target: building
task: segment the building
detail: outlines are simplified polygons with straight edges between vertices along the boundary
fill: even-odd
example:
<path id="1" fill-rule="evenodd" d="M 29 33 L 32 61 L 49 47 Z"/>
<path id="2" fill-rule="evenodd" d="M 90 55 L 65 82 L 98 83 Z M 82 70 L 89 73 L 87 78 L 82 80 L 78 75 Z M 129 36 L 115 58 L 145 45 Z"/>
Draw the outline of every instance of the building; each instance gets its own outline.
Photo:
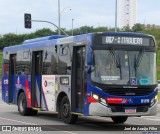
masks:
<path id="1" fill-rule="evenodd" d="M 155 29 L 153 28 L 157 29 L 160 29 L 160 25 L 150 24 L 142 24 L 142 27 L 147 30 L 148 29 Z"/>
<path id="2" fill-rule="evenodd" d="M 118 21 L 119 19 L 119 25 L 121 28 L 127 26 L 129 26 L 131 29 L 134 25 L 135 23 L 136 25 L 137 8 L 137 0 L 119 0 L 118 5 L 118 12 L 119 10 L 118 14 L 119 18 Z"/>

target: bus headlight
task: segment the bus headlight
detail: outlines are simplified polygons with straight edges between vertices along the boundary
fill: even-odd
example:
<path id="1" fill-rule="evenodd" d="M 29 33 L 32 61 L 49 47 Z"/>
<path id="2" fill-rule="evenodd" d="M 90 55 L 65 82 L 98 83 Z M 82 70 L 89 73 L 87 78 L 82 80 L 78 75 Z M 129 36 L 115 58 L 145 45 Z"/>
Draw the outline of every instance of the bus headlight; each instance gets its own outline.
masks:
<path id="1" fill-rule="evenodd" d="M 98 102 L 106 106 L 107 106 L 106 100 L 102 98 L 101 98 L 96 94 L 92 94 L 92 97 Z"/>
<path id="2" fill-rule="evenodd" d="M 93 94 L 92 97 L 96 100 L 98 101 L 99 100 L 99 96 L 97 94 Z"/>
<path id="3" fill-rule="evenodd" d="M 158 99 L 158 95 L 156 95 L 151 101 L 150 107 L 151 106 L 153 106 L 156 102 Z"/>

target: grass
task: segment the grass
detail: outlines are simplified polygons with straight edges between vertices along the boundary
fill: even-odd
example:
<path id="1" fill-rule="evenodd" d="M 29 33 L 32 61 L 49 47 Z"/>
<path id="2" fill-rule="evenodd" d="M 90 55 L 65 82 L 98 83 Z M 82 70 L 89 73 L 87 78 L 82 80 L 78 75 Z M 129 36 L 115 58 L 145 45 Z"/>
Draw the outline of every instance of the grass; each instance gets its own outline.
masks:
<path id="1" fill-rule="evenodd" d="M 160 47 L 158 47 L 157 52 L 157 66 L 160 66 Z"/>
<path id="2" fill-rule="evenodd" d="M 157 52 L 157 66 L 160 66 L 160 47 L 158 47 Z M 157 79 L 160 80 L 160 70 L 157 70 Z"/>
<path id="3" fill-rule="evenodd" d="M 0 54 L 0 80 L 2 76 L 1 77 L 2 71 L 2 57 L 3 53 L 1 51 Z"/>
<path id="4" fill-rule="evenodd" d="M 158 93 L 158 100 L 160 100 L 160 93 Z"/>
<path id="5" fill-rule="evenodd" d="M 160 80 L 160 70 L 157 70 L 157 79 Z"/>

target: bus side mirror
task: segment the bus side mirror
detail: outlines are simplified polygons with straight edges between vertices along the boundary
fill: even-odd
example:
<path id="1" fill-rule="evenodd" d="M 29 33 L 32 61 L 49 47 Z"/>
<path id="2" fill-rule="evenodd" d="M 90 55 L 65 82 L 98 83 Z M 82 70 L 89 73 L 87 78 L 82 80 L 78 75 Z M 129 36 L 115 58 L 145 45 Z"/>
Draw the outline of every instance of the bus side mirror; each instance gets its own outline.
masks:
<path id="1" fill-rule="evenodd" d="M 91 52 L 87 54 L 87 64 L 89 65 L 93 65 L 93 52 L 92 54 Z"/>

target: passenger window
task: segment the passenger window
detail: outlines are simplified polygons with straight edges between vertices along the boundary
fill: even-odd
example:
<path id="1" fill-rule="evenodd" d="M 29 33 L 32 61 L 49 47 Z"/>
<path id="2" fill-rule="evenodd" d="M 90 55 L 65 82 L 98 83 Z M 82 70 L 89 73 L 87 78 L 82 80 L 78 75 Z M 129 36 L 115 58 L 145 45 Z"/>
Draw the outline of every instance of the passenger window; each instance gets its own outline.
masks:
<path id="1" fill-rule="evenodd" d="M 56 50 L 53 49 L 53 47 L 50 47 L 46 48 L 46 49 L 44 53 L 43 68 L 43 72 L 42 70 L 43 74 L 53 75 L 51 74 L 57 74 L 57 55 Z"/>
<path id="2" fill-rule="evenodd" d="M 60 54 L 61 56 L 65 56 L 68 55 L 68 46 L 61 46 L 60 49 Z"/>
<path id="3" fill-rule="evenodd" d="M 58 74 L 63 75 L 61 74 L 65 74 L 70 75 L 71 73 L 71 56 L 69 55 L 71 55 L 69 50 L 69 46 L 67 45 L 61 45 L 60 47 L 59 45 L 59 50 L 58 61 L 58 65 L 57 70 L 58 68 Z"/>

